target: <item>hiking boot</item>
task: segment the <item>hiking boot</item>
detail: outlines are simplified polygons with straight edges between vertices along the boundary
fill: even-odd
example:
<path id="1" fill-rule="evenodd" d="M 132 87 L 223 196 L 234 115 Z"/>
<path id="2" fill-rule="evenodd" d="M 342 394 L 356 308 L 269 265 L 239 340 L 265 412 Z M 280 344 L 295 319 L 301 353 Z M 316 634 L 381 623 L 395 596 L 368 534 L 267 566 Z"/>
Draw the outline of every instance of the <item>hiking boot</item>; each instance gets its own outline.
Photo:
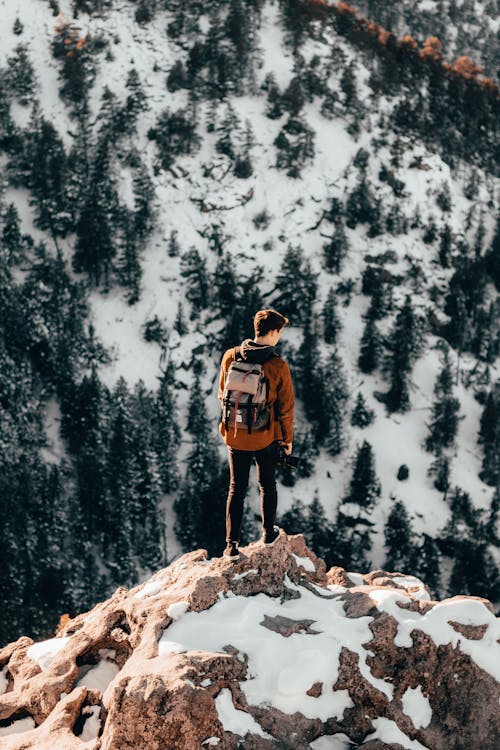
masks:
<path id="1" fill-rule="evenodd" d="M 236 560 L 240 558 L 240 554 L 238 548 L 238 542 L 228 542 L 226 547 L 223 553 L 223 556 L 231 560 Z"/>
<path id="2" fill-rule="evenodd" d="M 278 538 L 280 534 L 281 530 L 276 524 L 273 528 L 272 532 L 268 533 L 269 532 L 264 532 L 262 539 L 263 543 L 268 547 L 273 546 Z"/>

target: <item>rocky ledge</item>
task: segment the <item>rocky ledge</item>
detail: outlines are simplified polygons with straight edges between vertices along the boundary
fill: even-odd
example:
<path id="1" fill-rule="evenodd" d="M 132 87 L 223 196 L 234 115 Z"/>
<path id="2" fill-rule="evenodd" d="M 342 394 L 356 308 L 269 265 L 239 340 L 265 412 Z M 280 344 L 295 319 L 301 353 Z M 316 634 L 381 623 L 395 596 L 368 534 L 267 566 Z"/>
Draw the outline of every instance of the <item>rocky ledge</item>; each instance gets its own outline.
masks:
<path id="1" fill-rule="evenodd" d="M 112 597 L 64 624 L 55 637 L 38 644 L 24 636 L 0 650 L 0 750 L 201 750 L 205 748 L 259 750 L 325 750 L 362 746 L 367 750 L 394 749 L 493 750 L 500 747 L 500 665 L 499 626 L 489 601 L 473 597 L 455 597 L 437 603 L 423 583 L 411 575 L 373 571 L 363 576 L 337 567 L 330 569 L 307 548 L 301 535 L 287 537 L 283 532 L 273 548 L 251 543 L 237 563 L 221 558 L 207 559 L 204 549 L 189 553 L 133 589 L 118 588 Z"/>

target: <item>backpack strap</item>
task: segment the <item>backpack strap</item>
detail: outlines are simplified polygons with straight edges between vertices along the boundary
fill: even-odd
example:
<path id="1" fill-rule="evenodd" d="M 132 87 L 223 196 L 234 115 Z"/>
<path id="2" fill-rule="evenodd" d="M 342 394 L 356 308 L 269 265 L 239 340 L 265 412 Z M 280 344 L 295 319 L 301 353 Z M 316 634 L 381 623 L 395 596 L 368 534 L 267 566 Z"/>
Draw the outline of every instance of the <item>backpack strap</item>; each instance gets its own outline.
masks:
<path id="1" fill-rule="evenodd" d="M 240 346 L 236 346 L 235 348 L 234 346 L 234 360 L 237 361 L 241 361 L 244 359 L 243 358 L 241 354 L 241 348 Z"/>

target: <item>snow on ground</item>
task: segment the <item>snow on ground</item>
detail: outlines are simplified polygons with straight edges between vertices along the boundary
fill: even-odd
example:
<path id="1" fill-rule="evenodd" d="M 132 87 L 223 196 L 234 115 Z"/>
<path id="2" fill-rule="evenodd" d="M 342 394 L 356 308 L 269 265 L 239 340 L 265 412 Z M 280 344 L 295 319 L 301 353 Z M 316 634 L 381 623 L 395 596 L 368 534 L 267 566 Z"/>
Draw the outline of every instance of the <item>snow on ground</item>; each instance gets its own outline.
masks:
<path id="1" fill-rule="evenodd" d="M 68 641 L 70 637 L 55 637 L 47 640 L 32 644 L 27 651 L 27 656 L 38 664 L 42 670 L 47 669 L 50 665 L 55 657 Z"/>
<path id="2" fill-rule="evenodd" d="M 226 688 L 220 692 L 215 701 L 217 711 L 219 719 L 225 731 L 232 732 L 237 735 L 243 736 L 247 733 L 255 734 L 271 740 L 273 738 L 267 733 L 266 733 L 250 714 L 242 710 L 235 708 L 230 690 Z"/>
<path id="3" fill-rule="evenodd" d="M 417 740 L 412 740 L 406 735 L 402 731 L 394 721 L 383 717 L 379 717 L 371 720 L 376 730 L 374 734 L 369 735 L 369 741 L 379 739 L 383 742 L 389 744 L 398 744 L 408 750 L 428 750 L 427 746 L 425 746 Z"/>
<path id="4" fill-rule="evenodd" d="M 403 712 L 411 718 L 413 724 L 416 729 L 425 728 L 430 724 L 432 717 L 432 710 L 428 698 L 423 695 L 421 685 L 416 688 L 408 688 L 405 692 L 402 697 Z"/>
<path id="5" fill-rule="evenodd" d="M 111 682 L 116 676 L 120 670 L 118 666 L 112 659 L 107 658 L 103 658 L 95 665 L 86 665 L 80 668 L 79 672 L 79 676 L 75 686 L 84 686 L 90 689 L 96 689 L 103 693 Z"/>
<path id="6" fill-rule="evenodd" d="M 248 657 L 248 680 L 242 683 L 241 687 L 250 706 L 266 702 L 289 714 L 299 711 L 309 718 L 318 717 L 324 721 L 331 716 L 342 717 L 345 709 L 353 705 L 347 690 L 332 691 L 338 672 L 340 650 L 343 644 L 360 655 L 360 669 L 364 677 L 387 697 L 392 698 L 393 687 L 388 682 L 374 677 L 366 663 L 367 652 L 362 646 L 373 638 L 369 627 L 372 617 L 363 617 L 353 620 L 346 617 L 342 603 L 333 599 L 324 599 L 332 593 L 322 589 L 322 597 L 294 584 L 287 579 L 286 586 L 298 592 L 299 598 L 282 602 L 262 593 L 249 598 L 234 595 L 220 600 L 208 610 L 202 613 L 188 612 L 165 629 L 159 641 L 160 653 L 164 641 L 174 642 L 188 650 L 203 650 L 219 652 L 229 643 Z M 272 618 L 279 615 L 296 620 L 314 620 L 314 628 L 319 634 L 296 633 L 287 638 L 261 625 L 266 617 Z M 316 682 L 323 682 L 323 694 L 318 698 L 309 697 L 305 692 Z"/>
<path id="7" fill-rule="evenodd" d="M 436 646 L 450 644 L 455 648 L 460 642 L 460 649 L 471 657 L 479 667 L 500 682 L 500 622 L 490 610 L 479 600 L 467 599 L 448 599 L 437 604 L 424 615 L 397 606 L 397 601 L 409 601 L 409 597 L 391 589 L 370 591 L 370 596 L 377 604 L 378 610 L 386 612 L 395 618 L 398 623 L 398 631 L 394 641 L 398 647 L 412 647 L 411 632 L 416 629 L 427 633 L 433 640 Z M 449 621 L 456 621 L 464 624 L 476 626 L 487 625 L 487 629 L 480 640 L 471 640 L 464 637 L 451 626 Z"/>

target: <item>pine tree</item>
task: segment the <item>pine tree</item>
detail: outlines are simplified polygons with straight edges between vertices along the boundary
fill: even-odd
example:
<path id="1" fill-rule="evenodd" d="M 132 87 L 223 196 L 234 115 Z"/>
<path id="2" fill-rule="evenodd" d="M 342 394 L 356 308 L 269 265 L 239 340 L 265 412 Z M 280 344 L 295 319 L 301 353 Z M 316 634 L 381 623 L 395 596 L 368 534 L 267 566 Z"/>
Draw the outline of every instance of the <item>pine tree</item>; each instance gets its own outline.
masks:
<path id="1" fill-rule="evenodd" d="M 236 156 L 234 139 L 241 130 L 241 121 L 236 111 L 231 103 L 227 102 L 224 116 L 217 130 L 220 134 L 215 146 L 216 151 L 226 155 L 233 161 Z"/>
<path id="2" fill-rule="evenodd" d="M 445 224 L 440 234 L 439 254 L 438 255 L 440 264 L 445 269 L 450 267 L 453 241 L 453 236 L 449 225 Z"/>
<path id="3" fill-rule="evenodd" d="M 369 426 L 373 421 L 375 417 L 375 414 L 373 410 L 367 408 L 365 400 L 361 391 L 359 391 L 357 397 L 355 407 L 352 412 L 351 419 L 351 425 L 363 428 Z"/>
<path id="4" fill-rule="evenodd" d="M 253 169 L 251 161 L 251 153 L 256 141 L 250 121 L 247 117 L 245 121 L 245 127 L 243 137 L 243 143 L 241 148 L 238 153 L 234 170 L 234 174 L 241 179 L 245 179 L 249 177 L 253 174 Z"/>
<path id="5" fill-rule="evenodd" d="M 134 558 L 134 520 L 139 514 L 140 504 L 137 490 L 134 484 L 134 467 L 132 457 L 132 445 L 133 423 L 130 413 L 128 388 L 124 379 L 120 376 L 113 391 L 113 400 L 114 414 L 110 428 L 109 448 L 106 463 L 106 512 L 104 528 L 104 548 L 107 552 L 107 561 L 113 584 L 130 585 L 136 582 L 137 575 Z"/>
<path id="6" fill-rule="evenodd" d="M 117 261 L 117 273 L 120 283 L 127 288 L 127 300 L 130 306 L 134 304 L 140 299 L 142 270 L 138 254 L 137 234 L 135 225 L 133 212 L 123 206 L 120 212 L 120 222 L 122 233 L 118 245 L 121 251 Z"/>
<path id="7" fill-rule="evenodd" d="M 481 470 L 479 474 L 480 479 L 490 486 L 497 487 L 500 482 L 500 410 L 499 406 L 500 402 L 500 388 L 496 386 L 489 391 L 483 411 L 480 420 L 480 427 L 477 440 L 479 445 L 483 447 L 483 457 Z"/>
<path id="8" fill-rule="evenodd" d="M 305 260 L 303 249 L 299 246 L 289 245 L 286 251 L 279 271 L 276 277 L 275 289 L 279 290 L 279 294 L 273 301 L 273 305 L 296 323 L 304 322 L 316 297 L 317 289 L 317 275 L 312 270 L 309 260 Z"/>
<path id="9" fill-rule="evenodd" d="M 214 297 L 214 303 L 216 308 L 222 317 L 226 318 L 230 315 L 236 304 L 239 291 L 238 287 L 238 283 L 230 253 L 227 252 L 218 259 L 215 271 L 212 277 L 212 287 L 215 292 Z"/>
<path id="10" fill-rule="evenodd" d="M 181 275 L 186 281 L 186 288 L 185 297 L 190 302 L 192 307 L 191 318 L 193 320 L 198 317 L 201 310 L 207 307 L 209 300 L 209 285 L 205 265 L 196 246 L 191 246 L 181 257 Z"/>
<path id="11" fill-rule="evenodd" d="M 179 301 L 178 305 L 176 317 L 174 324 L 174 328 L 181 337 L 185 335 L 189 331 L 184 317 L 184 312 L 182 304 Z"/>
<path id="12" fill-rule="evenodd" d="M 20 20 L 19 17 L 16 17 L 13 27 L 13 32 L 16 36 L 20 36 L 22 34 L 24 30 L 24 26 Z"/>
<path id="13" fill-rule="evenodd" d="M 2 249 L 7 265 L 13 265 L 19 262 L 22 258 L 24 254 L 23 239 L 21 233 L 19 215 L 15 204 L 10 203 L 5 210 L 3 218 L 3 225 L 1 239 Z"/>
<path id="14" fill-rule="evenodd" d="M 188 428 L 193 438 L 192 448 L 188 456 L 186 474 L 178 497 L 174 503 L 176 518 L 174 530 L 185 551 L 201 546 L 213 549 L 216 542 L 220 542 L 224 537 L 223 523 L 225 498 L 223 494 L 220 464 L 218 451 L 210 435 L 211 427 L 206 413 L 198 397 L 201 386 L 201 377 L 200 368 L 196 366 L 190 397 Z"/>
<path id="15" fill-rule="evenodd" d="M 452 390 L 453 386 L 449 348 L 445 344 L 443 367 L 435 382 L 434 391 L 435 399 L 432 409 L 432 420 L 429 426 L 429 434 L 425 441 L 425 450 L 438 454 L 445 448 L 453 447 L 458 427 L 458 412 L 460 408 L 460 401 L 452 396 Z"/>
<path id="16" fill-rule="evenodd" d="M 434 487 L 439 491 L 445 493 L 445 498 L 449 488 L 450 466 L 450 459 L 445 455 L 441 453 L 431 465 L 428 471 L 428 475 L 434 477 Z"/>
<path id="17" fill-rule="evenodd" d="M 283 106 L 281 100 L 281 93 L 276 81 L 274 73 L 272 71 L 266 75 L 264 82 L 261 88 L 267 92 L 267 96 L 266 117 L 273 120 L 280 119 L 283 113 Z"/>
<path id="18" fill-rule="evenodd" d="M 488 363 L 493 364 L 500 351 L 500 335 L 497 322 L 500 317 L 500 301 L 497 299 L 490 302 L 487 308 L 481 307 L 477 313 L 477 320 L 474 333 L 470 346 L 472 352 L 481 360 Z"/>
<path id="19" fill-rule="evenodd" d="M 179 255 L 180 249 L 179 243 L 177 238 L 178 230 L 172 229 L 170 234 L 168 246 L 168 257 L 176 257 Z"/>
<path id="20" fill-rule="evenodd" d="M 10 89 L 18 98 L 21 104 L 26 105 L 33 99 L 36 87 L 35 76 L 34 70 L 29 57 L 27 44 L 18 44 L 14 50 L 14 54 L 7 59 L 7 72 L 8 82 Z"/>
<path id="21" fill-rule="evenodd" d="M 435 598 L 439 598 L 441 589 L 441 561 L 442 557 L 435 539 L 424 533 L 422 541 L 415 551 L 415 556 L 413 564 L 413 571 L 431 590 Z"/>
<path id="22" fill-rule="evenodd" d="M 405 303 L 397 315 L 388 343 L 391 353 L 386 359 L 384 370 L 389 373 L 391 381 L 390 390 L 382 396 L 390 413 L 397 411 L 404 412 L 410 408 L 410 404 L 408 392 L 407 378 L 412 368 L 414 360 L 419 356 L 422 348 L 423 337 L 419 329 L 419 322 L 412 308 L 410 296 L 406 294 Z"/>
<path id="23" fill-rule="evenodd" d="M 395 500 L 390 512 L 384 528 L 385 538 L 385 548 L 387 553 L 386 560 L 384 565 L 387 570 L 394 572 L 412 572 L 415 560 L 414 533 L 412 527 L 411 520 L 404 504 L 401 500 Z"/>
<path id="24" fill-rule="evenodd" d="M 337 312 L 337 299 L 333 287 L 330 287 L 322 310 L 323 330 L 323 337 L 326 344 L 335 344 L 337 339 L 337 335 L 341 328 L 341 324 Z"/>
<path id="25" fill-rule="evenodd" d="M 315 443 L 321 443 L 321 427 L 323 418 L 324 396 L 323 370 L 317 333 L 316 329 L 311 327 L 314 323 L 308 318 L 305 324 L 302 343 L 298 350 L 295 365 L 296 378 L 295 378 L 297 394 L 303 402 L 305 413 L 312 426 Z"/>
<path id="26" fill-rule="evenodd" d="M 71 219 L 68 213 L 67 189 L 68 167 L 63 141 L 51 123 L 35 114 L 32 119 L 31 126 L 29 157 L 30 173 L 28 179 L 28 184 L 34 196 L 33 203 L 36 209 L 36 224 L 41 229 L 50 231 L 55 242 L 57 236 L 65 236 L 69 230 L 73 228 Z"/>
<path id="27" fill-rule="evenodd" d="M 360 345 L 360 353 L 358 359 L 358 366 L 363 373 L 372 373 L 378 366 L 381 349 L 381 338 L 376 325 L 375 321 L 370 315 L 365 318 L 365 325 Z"/>
<path id="28" fill-rule="evenodd" d="M 307 515 L 307 509 L 303 502 L 299 499 L 294 499 L 294 500 L 289 510 L 280 515 L 279 525 L 285 530 L 288 535 L 304 533 L 307 523 L 306 519 Z"/>
<path id="29" fill-rule="evenodd" d="M 361 508 L 372 509 L 381 493 L 381 486 L 379 481 L 376 476 L 372 446 L 367 440 L 364 440 L 361 446 L 357 449 L 352 477 L 350 483 L 349 493 L 345 499 L 345 502 L 354 503 L 358 504 Z"/>
<path id="30" fill-rule="evenodd" d="M 341 273 L 344 260 L 349 251 L 349 245 L 342 219 L 336 219 L 334 235 L 329 238 L 329 242 L 323 245 L 323 255 L 325 268 L 330 273 Z"/>
<path id="31" fill-rule="evenodd" d="M 370 520 L 366 511 L 360 507 L 355 508 L 354 506 L 341 504 L 338 509 L 335 522 L 333 526 L 333 540 L 330 558 L 334 565 L 339 565 L 347 569 L 353 569 L 358 572 L 367 571 L 371 565 L 367 555 L 372 547 L 372 537 L 374 523 Z"/>
<path id="32" fill-rule="evenodd" d="M 346 409 L 345 405 L 349 395 L 343 363 L 335 349 L 327 359 L 323 368 L 322 380 L 323 384 L 322 394 L 323 402 L 323 408 L 320 414 L 320 438 L 330 456 L 338 455 L 342 451 L 344 444 L 344 418 Z"/>
<path id="33" fill-rule="evenodd" d="M 176 460 L 180 437 L 180 430 L 177 420 L 177 405 L 174 391 L 175 377 L 173 365 L 169 363 L 162 376 L 156 397 L 153 420 L 154 445 L 158 458 L 159 472 L 163 491 L 169 493 L 177 489 L 179 482 L 179 472 Z"/>
<path id="34" fill-rule="evenodd" d="M 324 559 L 328 567 L 330 564 L 330 553 L 332 546 L 332 527 L 326 516 L 325 510 L 319 498 L 318 490 L 316 488 L 312 502 L 308 505 L 303 530 L 304 536 L 307 544 L 320 558 Z"/>

